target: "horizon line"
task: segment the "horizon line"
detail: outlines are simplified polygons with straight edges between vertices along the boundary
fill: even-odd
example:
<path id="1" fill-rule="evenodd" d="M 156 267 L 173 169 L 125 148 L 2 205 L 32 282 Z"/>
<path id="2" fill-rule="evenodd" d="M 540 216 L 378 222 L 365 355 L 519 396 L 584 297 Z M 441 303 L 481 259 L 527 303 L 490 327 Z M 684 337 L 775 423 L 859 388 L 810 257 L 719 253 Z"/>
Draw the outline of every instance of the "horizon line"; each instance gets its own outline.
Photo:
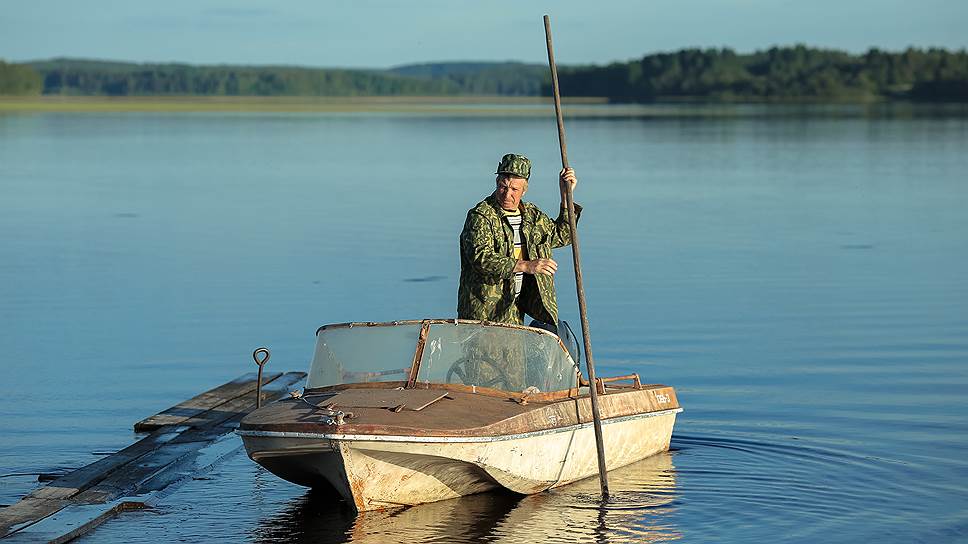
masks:
<path id="1" fill-rule="evenodd" d="M 54 61 L 79 61 L 142 65 L 179 65 L 194 66 L 263 68 L 268 67 L 325 70 L 341 70 L 382 71 L 414 66 L 449 64 L 519 64 L 527 66 L 545 66 L 545 63 L 513 59 L 497 60 L 446 60 L 416 61 L 381 67 L 349 66 L 327 66 L 306 64 L 276 63 L 192 62 L 172 60 L 157 61 L 134 60 L 115 58 L 68 56 L 64 55 L 24 60 L 5 59 L 0 56 L 0 61 L 16 64 L 29 64 Z M 605 66 L 616 63 L 628 63 L 654 55 L 669 54 L 692 50 L 707 51 L 731 50 L 738 55 L 748 55 L 764 52 L 776 48 L 780 49 L 802 47 L 819 51 L 840 52 L 859 56 L 875 50 L 887 53 L 900 53 L 910 50 L 943 50 L 957 54 L 968 54 L 968 47 L 952 48 L 940 46 L 919 46 L 909 45 L 902 49 L 887 49 L 871 45 L 864 51 L 854 51 L 832 47 L 814 46 L 803 43 L 784 44 L 776 44 L 748 51 L 737 50 L 727 46 L 710 47 L 686 46 L 675 49 L 657 50 L 623 60 L 614 60 L 590 63 L 558 63 L 563 66 Z"/>

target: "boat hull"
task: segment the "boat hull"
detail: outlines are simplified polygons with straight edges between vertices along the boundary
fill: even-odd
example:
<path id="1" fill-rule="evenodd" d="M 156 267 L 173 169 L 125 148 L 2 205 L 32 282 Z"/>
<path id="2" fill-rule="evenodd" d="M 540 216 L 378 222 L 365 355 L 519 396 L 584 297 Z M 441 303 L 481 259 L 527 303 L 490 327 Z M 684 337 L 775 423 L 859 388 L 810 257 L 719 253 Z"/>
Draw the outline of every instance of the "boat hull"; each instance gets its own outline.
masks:
<path id="1" fill-rule="evenodd" d="M 595 475 L 598 471 L 597 454 L 593 425 L 589 422 L 575 425 L 518 434 L 494 436 L 408 436 L 242 430 L 238 431 L 251 458 L 278 476 L 297 484 L 312 487 L 331 486 L 359 511 L 432 502 L 502 488 L 521 494 L 535 493 Z M 607 419 L 602 423 L 607 469 L 619 468 L 668 449 L 678 408 Z"/>

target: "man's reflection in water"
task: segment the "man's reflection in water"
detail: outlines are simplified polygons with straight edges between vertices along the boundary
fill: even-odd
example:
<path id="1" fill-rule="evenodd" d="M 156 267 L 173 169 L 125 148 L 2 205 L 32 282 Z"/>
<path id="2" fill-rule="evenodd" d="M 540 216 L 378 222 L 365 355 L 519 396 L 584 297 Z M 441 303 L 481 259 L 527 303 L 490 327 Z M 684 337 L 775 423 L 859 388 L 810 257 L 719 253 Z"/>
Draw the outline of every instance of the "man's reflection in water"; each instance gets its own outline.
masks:
<path id="1" fill-rule="evenodd" d="M 292 502 L 289 509 L 261 522 L 253 537 L 258 542 L 370 543 L 439 541 L 456 543 L 541 541 L 572 542 L 651 542 L 677 540 L 683 535 L 674 526 L 675 472 L 671 453 L 665 452 L 609 473 L 611 496 L 607 503 L 601 503 L 597 478 L 590 478 L 536 495 L 522 496 L 507 492 L 496 491 L 412 507 L 362 513 L 355 516 L 350 508 L 331 495 L 312 491 Z"/>

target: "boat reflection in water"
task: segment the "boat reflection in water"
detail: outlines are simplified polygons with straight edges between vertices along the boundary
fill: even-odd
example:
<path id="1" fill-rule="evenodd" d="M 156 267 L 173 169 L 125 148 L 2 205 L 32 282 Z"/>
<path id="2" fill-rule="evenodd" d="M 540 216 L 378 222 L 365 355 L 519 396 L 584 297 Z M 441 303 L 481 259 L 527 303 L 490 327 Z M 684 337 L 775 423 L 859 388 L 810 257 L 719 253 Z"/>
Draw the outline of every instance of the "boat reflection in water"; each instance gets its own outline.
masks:
<path id="1" fill-rule="evenodd" d="M 524 496 L 507 492 L 491 492 L 404 508 L 356 513 L 345 503 L 334 503 L 332 496 L 312 491 L 294 501 L 290 509 L 260 523 L 253 537 L 258 542 L 273 543 L 299 541 L 322 543 L 353 542 L 362 543 L 409 542 L 519 542 L 524 540 L 538 542 L 651 542 L 677 540 L 683 536 L 669 520 L 675 509 L 675 471 L 670 453 L 664 452 L 608 473 L 611 497 L 603 506 L 597 478 L 590 478 L 538 494 Z"/>

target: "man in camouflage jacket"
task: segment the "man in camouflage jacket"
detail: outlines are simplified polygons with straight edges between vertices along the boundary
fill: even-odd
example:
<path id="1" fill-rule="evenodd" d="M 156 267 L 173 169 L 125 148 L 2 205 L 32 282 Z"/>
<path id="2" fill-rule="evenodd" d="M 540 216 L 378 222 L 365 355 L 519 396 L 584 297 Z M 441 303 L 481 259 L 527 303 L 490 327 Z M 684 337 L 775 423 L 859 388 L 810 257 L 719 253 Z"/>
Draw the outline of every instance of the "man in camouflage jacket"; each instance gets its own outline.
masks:
<path id="1" fill-rule="evenodd" d="M 558 316 L 553 276 L 558 266 L 552 258 L 552 249 L 571 244 L 571 235 L 564 202 L 557 218 L 553 221 L 535 205 L 520 200 L 526 191 L 531 168 L 530 160 L 520 155 L 508 154 L 503 157 L 498 167 L 495 192 L 468 211 L 460 239 L 461 271 L 458 295 L 458 318 L 521 324 L 525 313 L 542 322 L 557 325 Z M 520 216 L 520 257 L 515 257 L 514 230 L 508 216 Z M 578 180 L 571 168 L 561 170 L 559 181 L 562 188 L 568 183 L 574 188 Z M 515 274 L 521 274 L 520 294 L 515 293 Z M 580 215 L 581 207 L 575 204 L 576 218 Z"/>

